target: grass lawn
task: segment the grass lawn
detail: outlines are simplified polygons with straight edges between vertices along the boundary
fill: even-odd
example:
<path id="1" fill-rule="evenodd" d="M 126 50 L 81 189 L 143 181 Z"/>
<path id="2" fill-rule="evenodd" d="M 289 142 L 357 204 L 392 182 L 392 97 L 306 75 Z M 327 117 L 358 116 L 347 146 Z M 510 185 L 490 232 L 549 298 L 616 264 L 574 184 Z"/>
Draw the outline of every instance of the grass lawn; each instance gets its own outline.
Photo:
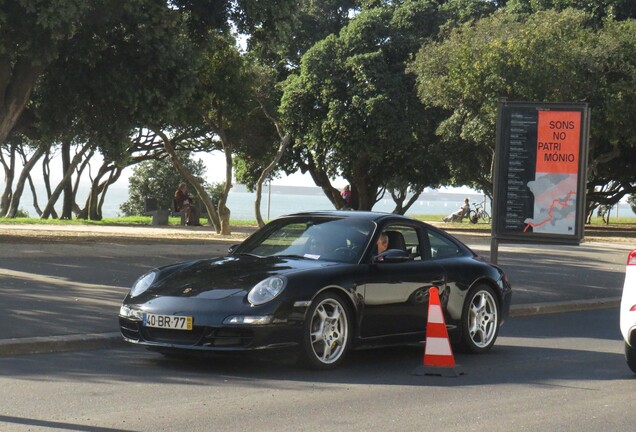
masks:
<path id="1" fill-rule="evenodd" d="M 38 218 L 0 218 L 0 224 L 21 224 L 26 225 L 30 224 L 47 225 L 101 225 L 112 226 L 151 225 L 151 216 L 131 216 L 129 217 L 105 218 L 100 221 L 95 221 L 79 219 L 66 220 L 54 219 L 43 220 Z M 235 226 L 257 226 L 256 220 L 232 220 L 231 224 Z M 169 226 L 180 226 L 180 217 L 169 217 Z"/>

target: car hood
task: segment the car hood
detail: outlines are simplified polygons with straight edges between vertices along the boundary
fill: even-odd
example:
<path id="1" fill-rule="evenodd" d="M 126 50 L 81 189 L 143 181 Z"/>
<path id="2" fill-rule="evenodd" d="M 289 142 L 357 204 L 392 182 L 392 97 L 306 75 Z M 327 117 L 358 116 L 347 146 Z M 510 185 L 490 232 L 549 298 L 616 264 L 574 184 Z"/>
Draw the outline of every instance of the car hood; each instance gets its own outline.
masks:
<path id="1" fill-rule="evenodd" d="M 260 257 L 242 255 L 221 258 L 192 261 L 180 264 L 176 270 L 173 265 L 164 269 L 159 269 L 159 276 L 153 284 L 144 294 L 150 297 L 162 296 L 191 297 L 206 299 L 221 299 L 232 295 L 249 292 L 258 282 L 275 275 L 287 275 L 301 271 L 323 268 L 329 266 L 337 265 L 337 263 L 302 258 Z"/>

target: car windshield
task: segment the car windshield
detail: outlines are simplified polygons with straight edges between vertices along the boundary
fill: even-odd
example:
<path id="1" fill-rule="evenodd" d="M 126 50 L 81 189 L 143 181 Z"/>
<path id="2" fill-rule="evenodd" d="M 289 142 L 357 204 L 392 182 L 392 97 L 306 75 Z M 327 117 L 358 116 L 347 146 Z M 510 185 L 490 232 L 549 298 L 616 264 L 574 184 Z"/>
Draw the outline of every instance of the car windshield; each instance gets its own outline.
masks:
<path id="1" fill-rule="evenodd" d="M 262 257 L 269 256 L 291 256 L 309 259 L 353 263 L 358 262 L 368 243 L 375 226 L 371 221 L 352 218 L 314 217 L 296 217 L 282 218 L 272 222 L 237 248 L 235 254 L 249 254 Z"/>

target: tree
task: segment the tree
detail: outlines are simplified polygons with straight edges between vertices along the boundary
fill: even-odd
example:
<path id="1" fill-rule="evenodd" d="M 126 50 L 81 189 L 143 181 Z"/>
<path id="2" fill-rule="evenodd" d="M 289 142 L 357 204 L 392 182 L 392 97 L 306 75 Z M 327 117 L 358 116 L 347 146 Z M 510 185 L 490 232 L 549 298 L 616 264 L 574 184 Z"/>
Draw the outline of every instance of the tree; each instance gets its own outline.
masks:
<path id="1" fill-rule="evenodd" d="M 5 217 L 14 218 L 17 216 L 19 208 L 20 200 L 31 170 L 48 149 L 43 145 L 26 141 L 22 141 L 15 147 L 16 153 L 20 154 L 24 162 L 23 168 L 18 178 L 15 189 L 11 190 L 11 185 L 7 183 L 5 194 L 10 197 L 8 204 L 0 215 Z M 34 149 L 29 159 L 25 150 L 25 149 L 31 147 Z M 15 153 L 10 157 L 14 158 Z M 11 165 L 15 164 L 11 161 Z"/>
<path id="2" fill-rule="evenodd" d="M 59 191 L 65 195 L 62 217 L 69 218 L 75 205 L 70 152 L 71 144 L 92 147 L 87 156 L 98 150 L 106 161 L 120 161 L 125 155 L 127 137 L 135 126 L 168 114 L 179 97 L 192 87 L 187 60 L 191 51 L 182 20 L 185 12 L 160 1 L 144 0 L 125 2 L 106 0 L 91 2 L 57 0 L 52 2 L 14 2 L 2 12 L 3 31 L 0 35 L 0 66 L 6 61 L 4 74 L 0 74 L 0 86 L 5 83 L 7 95 L 13 95 L 13 88 L 23 89 L 19 96 L 11 97 L 6 103 L 16 108 L 14 113 L 8 113 L 3 124 L 3 113 L 0 108 L 0 133 L 0 146 L 9 133 L 21 134 L 48 147 L 60 145 L 64 171 L 64 183 Z M 98 200 L 93 198 L 86 216 L 101 219 Z M 45 218 L 51 214 L 59 193 L 54 193 L 43 214 Z M 117 172 L 99 187 L 102 201 L 109 182 L 118 177 Z M 85 159 L 76 161 L 75 167 L 85 167 Z M 27 90 L 25 81 L 33 82 Z M 78 170 L 75 185 L 81 176 Z M 30 64 L 30 74 L 24 70 Z"/>
<path id="3" fill-rule="evenodd" d="M 253 64 L 254 79 L 252 89 L 255 105 L 260 105 L 260 109 L 251 110 L 245 120 L 245 128 L 241 128 L 241 132 L 237 137 L 238 143 L 234 173 L 238 182 L 246 185 L 248 189 L 255 192 L 254 210 L 257 223 L 261 228 L 265 224 L 260 211 L 262 188 L 266 180 L 271 180 L 278 175 L 278 165 L 291 143 L 291 137 L 285 130 L 277 114 L 277 105 L 280 101 L 280 94 L 276 85 L 276 75 L 273 69 Z M 274 143 L 279 143 L 275 148 Z"/>
<path id="4" fill-rule="evenodd" d="M 79 28 L 91 21 L 91 13 L 97 9 L 92 3 L 79 0 L 55 0 L 46 2 L 5 2 L 0 13 L 0 21 L 2 25 L 0 33 L 0 145 L 4 142 L 21 118 L 38 78 L 57 57 L 62 44 L 73 38 Z"/>
<path id="5" fill-rule="evenodd" d="M 597 29 L 589 16 L 580 11 L 569 9 L 561 12 L 547 10 L 524 16 L 503 11 L 495 15 L 461 27 L 446 40 L 427 44 L 420 50 L 412 67 L 418 78 L 418 90 L 423 103 L 446 110 L 446 114 L 437 131 L 448 144 L 449 163 L 456 185 L 467 184 L 491 194 L 497 101 L 501 98 L 542 102 L 584 101 L 589 103 L 593 111 L 590 144 L 588 197 L 603 203 L 595 187 L 613 182 L 621 184 L 622 188 L 612 190 L 612 199 L 619 199 L 631 190 L 630 182 L 634 179 L 633 169 L 628 168 L 633 161 L 636 142 L 636 126 L 627 119 L 636 115 L 636 107 L 633 103 L 636 81 L 636 20 L 618 22 L 606 21 L 603 28 Z"/>
<path id="6" fill-rule="evenodd" d="M 89 144 L 101 153 L 106 164 L 99 171 L 105 178 L 92 188 L 88 209 L 81 213 L 91 218 L 100 218 L 99 204 L 103 199 L 109 184 L 116 179 L 125 164 L 132 131 L 145 126 L 169 123 L 191 95 L 197 80 L 193 72 L 199 64 L 200 47 L 207 43 L 211 31 L 229 32 L 233 21 L 241 31 L 250 32 L 276 27 L 276 21 L 271 19 L 291 7 L 291 0 L 273 3 L 248 0 L 176 0 L 169 2 L 157 0 L 99 0 L 88 2 L 82 0 L 8 1 L 0 13 L 0 148 L 10 133 L 22 133 L 49 146 L 61 144 L 66 174 L 70 165 L 67 143 Z M 74 195 L 71 187 L 72 177 L 65 175 L 65 183 L 62 189 L 68 195 Z M 3 165 L 7 179 L 13 181 L 15 173 L 6 173 L 13 166 L 6 160 Z M 66 196 L 62 215 L 68 217 L 71 198 Z M 11 184 L 4 192 L 11 192 Z"/>
<path id="7" fill-rule="evenodd" d="M 142 162 L 135 166 L 132 174 L 129 178 L 129 199 L 121 204 L 120 208 L 125 216 L 144 215 L 144 205 L 145 199 L 155 199 L 159 209 L 173 209 L 172 198 L 180 183 L 185 181 L 174 168 L 171 162 L 165 158 L 161 159 Z M 203 179 L 206 169 L 202 160 L 193 160 L 188 154 L 180 154 L 181 159 L 191 173 Z M 210 190 L 213 186 L 206 185 Z"/>
<path id="8" fill-rule="evenodd" d="M 507 5 L 510 10 L 516 13 L 527 13 L 529 14 L 545 10 L 551 10 L 562 11 L 568 8 L 578 9 L 584 11 L 593 21 L 596 26 L 602 26 L 603 21 L 607 18 L 618 20 L 622 20 L 632 18 L 636 18 L 636 4 L 630 0 L 530 0 L 508 0 Z"/>
<path id="9" fill-rule="evenodd" d="M 196 67 L 196 83 L 195 92 L 177 109 L 175 117 L 149 127 L 161 140 L 165 151 L 177 171 L 197 191 L 210 216 L 210 221 L 220 233 L 227 235 L 231 234 L 230 219 L 230 212 L 226 205 L 228 195 L 232 185 L 233 154 L 236 147 L 236 136 L 240 136 L 246 128 L 243 120 L 254 107 L 250 106 L 250 92 L 251 74 L 232 37 L 218 32 L 212 32 L 205 48 L 200 54 Z M 205 143 L 207 151 L 222 151 L 225 157 L 226 163 L 224 190 L 219 199 L 217 206 L 213 205 L 201 183 L 189 171 L 175 150 L 183 141 L 195 141 Z"/>
<path id="10" fill-rule="evenodd" d="M 357 3 L 350 0 L 303 0 L 294 3 L 295 7 L 276 28 L 262 29 L 253 34 L 249 41 L 249 60 L 257 77 L 254 81 L 253 93 L 255 100 L 262 110 L 258 112 L 252 111 L 249 116 L 248 133 L 241 138 L 242 143 L 237 150 L 237 159 L 235 165 L 235 174 L 238 181 L 247 185 L 249 190 L 254 190 L 256 196 L 254 206 L 255 214 L 259 227 L 264 225 L 260 210 L 262 186 L 265 181 L 276 177 L 281 169 L 285 168 L 280 163 L 288 153 L 291 142 L 291 135 L 281 120 L 278 108 L 281 102 L 280 84 L 292 73 L 298 69 L 301 56 L 317 41 L 333 33 L 337 33 L 349 20 Z M 294 170 L 287 163 L 287 168 Z"/>
<path id="11" fill-rule="evenodd" d="M 330 178 L 342 175 L 352 185 L 352 207 L 359 209 L 371 209 L 388 186 L 403 190 L 410 187 L 416 190 L 445 181 L 443 165 L 437 157 L 443 153 L 437 148 L 439 142 L 432 132 L 434 110 L 427 111 L 416 98 L 414 78 L 405 72 L 406 61 L 423 41 L 437 32 L 439 18 L 435 2 L 406 2 L 394 6 L 364 10 L 336 35 L 331 35 L 315 45 L 303 56 L 299 72 L 290 76 L 285 82 L 281 110 L 285 125 L 291 132 L 294 143 L 292 155 L 295 166 L 310 173 L 316 185 L 320 186 L 337 209 L 344 206 L 339 190 L 331 185 Z"/>

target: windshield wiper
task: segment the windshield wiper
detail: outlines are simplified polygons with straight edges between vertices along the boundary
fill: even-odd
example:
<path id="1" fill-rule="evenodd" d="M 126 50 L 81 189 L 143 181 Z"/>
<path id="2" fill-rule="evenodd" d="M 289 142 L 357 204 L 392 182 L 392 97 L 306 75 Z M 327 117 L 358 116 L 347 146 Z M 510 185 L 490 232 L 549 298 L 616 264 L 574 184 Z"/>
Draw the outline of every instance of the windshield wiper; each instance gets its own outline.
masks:
<path id="1" fill-rule="evenodd" d="M 281 254 L 279 255 L 272 255 L 273 257 L 290 258 L 311 259 L 305 256 L 298 255 L 294 254 Z"/>

